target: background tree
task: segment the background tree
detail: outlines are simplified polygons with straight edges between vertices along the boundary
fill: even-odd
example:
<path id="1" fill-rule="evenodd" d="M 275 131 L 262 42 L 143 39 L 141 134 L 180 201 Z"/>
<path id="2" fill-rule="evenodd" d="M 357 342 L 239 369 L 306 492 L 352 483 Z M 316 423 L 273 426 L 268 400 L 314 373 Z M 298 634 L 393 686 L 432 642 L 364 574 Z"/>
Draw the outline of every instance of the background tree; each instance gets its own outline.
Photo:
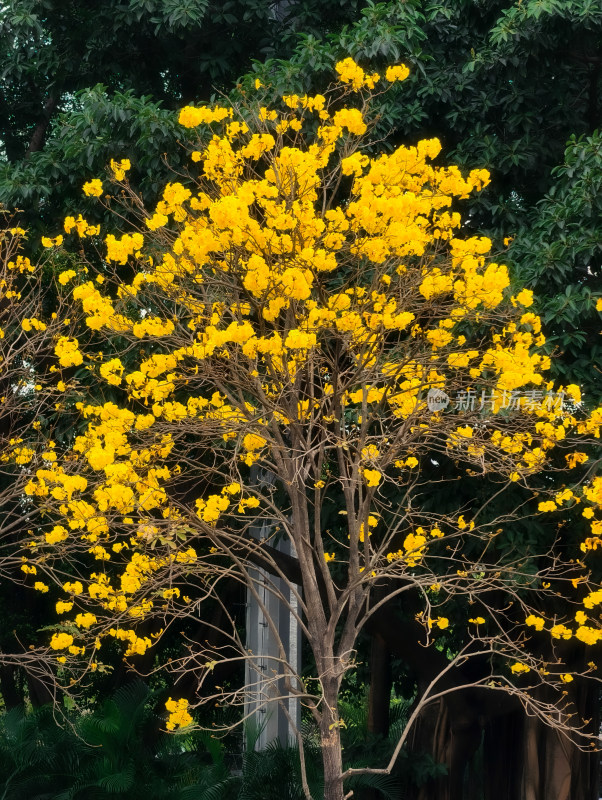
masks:
<path id="1" fill-rule="evenodd" d="M 237 75 L 248 71 L 251 59 L 260 57 L 253 68 L 278 90 L 317 91 L 326 84 L 335 61 L 348 53 L 377 67 L 402 57 L 412 70 L 401 95 L 381 99 L 381 132 L 403 143 L 437 135 L 452 161 L 463 168 L 488 167 L 493 179 L 485 191 L 467 199 L 466 215 L 474 230 L 491 233 L 500 247 L 504 237 L 515 236 L 508 262 L 540 297 L 542 319 L 560 321 L 549 335 L 550 352 L 557 346 L 567 357 L 552 360 L 557 378 L 582 384 L 586 401 L 593 406 L 602 395 L 598 375 L 586 366 L 597 357 L 597 336 L 583 336 L 596 324 L 589 293 L 599 279 L 600 218 L 594 200 L 587 210 L 577 208 L 566 194 L 582 180 L 582 167 L 593 186 L 600 178 L 600 155 L 596 145 L 575 144 L 567 153 L 572 178 L 560 167 L 568 137 L 591 135 L 600 122 L 601 17 L 596 3 L 577 0 L 482 3 L 478 0 L 370 4 L 360 13 L 354 2 L 323 8 L 312 2 L 213 7 L 207 2 L 162 4 L 135 2 L 54 7 L 29 0 L 14 0 L 4 14 L 4 141 L 8 159 L 0 175 L 0 202 L 26 210 L 28 226 L 52 225 L 82 206 L 78 190 L 88 173 L 100 173 L 111 157 L 136 157 L 132 180 L 149 203 L 169 177 L 169 169 L 185 168 L 185 157 L 170 110 L 191 99 L 208 99 L 214 90 L 230 92 Z M 552 192 L 557 210 L 559 197 L 568 198 L 577 225 L 587 216 L 592 235 L 580 239 L 578 261 L 589 266 L 583 273 L 564 242 L 565 233 L 536 205 Z M 39 152 L 23 157 L 40 125 L 46 125 L 43 107 L 51 96 L 58 97 L 50 129 Z M 572 287 L 559 314 L 558 283 Z M 242 83 L 251 86 L 255 73 Z"/>
<path id="2" fill-rule="evenodd" d="M 165 151 L 177 166 L 179 146 L 164 111 L 181 106 L 185 102 L 230 90 L 238 75 L 248 70 L 252 58 L 290 55 L 298 27 L 308 32 L 326 31 L 352 18 L 357 8 L 356 1 L 326 7 L 312 0 L 291 3 L 266 0 L 215 2 L 208 0 L 141 0 L 55 3 L 50 0 L 11 0 L 3 5 L 0 22 L 0 50 L 3 66 L 0 82 L 0 137 L 4 158 L 0 201 L 29 211 L 28 224 L 56 218 L 57 202 L 63 216 L 74 206 L 74 188 L 81 186 L 83 172 L 102 168 L 110 156 L 146 152 L 148 157 L 137 163 L 142 184 L 151 196 L 158 192 L 157 177 Z"/>
<path id="3" fill-rule="evenodd" d="M 554 372 L 561 382 L 581 384 L 586 405 L 594 408 L 601 395 L 597 362 L 599 316 L 593 302 L 599 286 L 600 227 L 596 188 L 600 173 L 599 143 L 592 131 L 599 123 L 600 12 L 595 2 L 419 2 L 370 4 L 361 15 L 350 2 L 327 10 L 306 3 L 282 4 L 272 12 L 256 9 L 265 37 L 257 48 L 257 25 L 244 37 L 233 36 L 228 23 L 212 27 L 212 10 L 193 19 L 188 11 L 170 20 L 150 4 L 94 5 L 94 26 L 85 26 L 86 7 L 51 9 L 49 4 L 6 3 L 2 16 L 6 66 L 2 102 L 9 122 L 4 142 L 16 131 L 19 150 L 0 175 L 0 198 L 25 210 L 30 225 L 57 225 L 67 213 L 84 208 L 78 196 L 81 183 L 91 174 L 100 174 L 110 157 L 135 156 L 132 180 L 149 203 L 168 176 L 163 157 L 174 168 L 186 167 L 186 153 L 178 144 L 179 131 L 169 113 L 186 96 L 178 77 L 183 48 L 172 44 L 183 37 L 200 42 L 199 52 L 215 45 L 232 56 L 224 71 L 205 80 L 195 65 L 189 73 L 203 88 L 189 96 L 203 96 L 213 87 L 229 92 L 234 75 L 247 71 L 248 58 L 277 53 L 278 58 L 254 66 L 255 73 L 242 81 L 249 88 L 258 73 L 283 90 L 298 82 L 299 89 L 325 86 L 335 60 L 350 51 L 366 66 L 401 57 L 413 68 L 398 97 L 386 96 L 380 106 L 383 133 L 395 132 L 396 141 L 411 141 L 437 134 L 451 159 L 465 168 L 488 165 L 492 178 L 490 186 L 464 200 L 471 230 L 491 231 L 498 248 L 506 235 L 515 237 L 505 258 L 513 272 L 535 289 Z M 58 61 L 72 72 L 68 89 L 53 112 L 42 149 L 22 159 L 34 133 L 45 129 L 45 90 L 56 77 Z M 493 754 L 520 741 L 514 726 L 523 724 L 509 712 L 506 727 L 511 733 L 504 743 L 495 738 L 506 728 L 496 721 L 485 738 Z M 532 521 L 511 544 L 513 548 L 532 541 L 535 530 L 547 541 L 543 526 Z M 472 699 L 453 711 L 456 720 L 466 715 L 466 729 L 476 730 L 468 720 Z M 591 771 L 580 760 L 573 772 L 578 782 Z M 415 668 L 427 674 L 427 662 L 416 652 Z M 593 693 L 586 716 L 594 716 L 599 702 Z M 392 629 L 392 616 L 380 623 L 380 634 Z M 99 80 L 106 87 L 73 94 Z M 546 771 L 527 763 L 525 772 L 532 775 Z M 170 66 L 163 68 L 153 56 L 158 50 Z M 29 58 L 35 36 L 40 60 Z M 566 139 L 573 133 L 578 137 L 562 156 Z M 65 57 L 72 50 L 83 55 L 83 62 Z M 439 724 L 438 742 L 450 739 Z M 433 666 L 439 659 L 434 648 L 428 652 Z M 538 788 L 547 799 L 556 788 Z M 395 637 L 388 637 L 387 649 L 395 651 Z M 585 792 L 579 782 L 572 792 L 580 796 Z M 169 71 L 169 81 L 162 82 L 160 71 Z M 594 779 L 587 790 L 595 796 Z M 130 57 L 134 41 L 138 57 Z M 316 78 L 314 67 L 324 68 Z"/>
<path id="4" fill-rule="evenodd" d="M 427 3 L 422 1 L 369 4 L 360 15 L 354 2 L 320 9 L 312 2 L 213 8 L 206 2 L 167 5 L 137 2 L 54 8 L 19 0 L 5 14 L 7 118 L 13 121 L 24 144 L 17 148 L 2 181 L 2 200 L 22 206 L 23 190 L 29 203 L 39 197 L 53 197 L 52 207 L 64 209 L 66 187 L 72 204 L 84 170 L 100 171 L 110 156 L 119 155 L 120 146 L 144 134 L 148 138 L 135 149 L 176 155 L 168 130 L 158 124 L 151 139 L 118 92 L 128 91 L 170 109 L 194 98 L 205 99 L 216 89 L 229 92 L 236 76 L 248 70 L 250 59 L 275 53 L 279 57 L 255 66 L 284 92 L 298 80 L 304 90 L 317 90 L 337 60 L 347 53 L 378 66 L 403 57 L 414 75 L 405 86 L 403 101 L 385 102 L 382 121 L 404 141 L 437 135 L 456 164 L 487 167 L 493 172 L 490 189 L 470 202 L 477 227 L 494 227 L 505 235 L 515 235 L 525 222 L 525 213 L 550 189 L 550 170 L 560 163 L 568 136 L 592 133 L 599 121 L 597 77 L 600 59 L 600 13 L 595 3 L 576 0 L 484 3 L 473 1 Z M 84 120 L 76 109 L 72 118 L 68 112 L 49 141 L 53 153 L 36 168 L 40 157 L 20 161 L 50 88 L 66 74 L 70 102 L 74 92 L 102 83 L 110 91 L 102 103 L 83 94 Z M 28 58 L 33 36 L 42 46 L 36 59 Z M 152 169 L 139 177 L 151 178 Z M 316 68 L 324 70 L 316 81 Z"/>

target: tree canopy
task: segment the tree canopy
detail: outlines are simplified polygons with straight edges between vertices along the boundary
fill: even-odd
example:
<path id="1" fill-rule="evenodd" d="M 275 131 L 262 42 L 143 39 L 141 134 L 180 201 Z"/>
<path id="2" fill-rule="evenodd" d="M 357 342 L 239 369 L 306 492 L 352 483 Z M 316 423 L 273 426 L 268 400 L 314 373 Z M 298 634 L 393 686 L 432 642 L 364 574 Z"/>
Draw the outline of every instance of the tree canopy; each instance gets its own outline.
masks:
<path id="1" fill-rule="evenodd" d="M 32 529 L 16 544 L 8 529 L 4 570 L 55 601 L 56 630 L 30 655 L 78 683 L 103 666 L 103 651 L 122 641 L 126 660 L 158 650 L 163 632 L 180 620 L 201 618 L 207 601 L 221 605 L 223 642 L 181 640 L 181 652 L 163 665 L 177 674 L 193 671 L 204 684 L 220 663 L 254 661 L 221 590 L 228 579 L 249 589 L 262 605 L 256 567 L 284 581 L 289 595 L 262 579 L 298 619 L 310 648 L 315 690 L 298 674 L 280 643 L 278 656 L 265 668 L 275 697 L 298 696 L 309 710 L 321 738 L 326 800 L 342 800 L 344 781 L 360 773 L 389 773 L 414 719 L 432 699 L 448 694 L 445 677 L 458 668 L 471 686 L 514 694 L 536 717 L 589 746 L 593 736 L 567 686 L 592 672 L 562 646 L 573 639 L 589 647 L 601 638 L 594 616 L 602 597 L 582 557 L 600 546 L 601 478 L 591 475 L 589 447 L 600 434 L 602 411 L 580 412 L 580 387 L 548 381 L 549 359 L 531 291 L 512 285 L 508 269 L 492 258 L 490 238 L 461 235 L 460 200 L 488 184 L 488 171 L 434 165 L 442 146 L 436 138 L 369 156 L 369 131 L 380 123 L 371 98 L 396 92 L 409 73 L 405 66 L 388 67 L 383 76 L 347 58 L 337 63 L 338 83 L 317 95 L 285 94 L 273 105 L 259 79 L 245 103 L 184 107 L 177 118 L 182 131 L 193 130 L 187 145 L 193 184 L 170 181 L 154 209 L 147 210 L 129 183 L 130 159 L 111 159 L 109 180 L 90 175 L 82 190 L 118 219 L 137 217 L 139 224 L 112 232 L 78 214 L 41 240 L 47 254 L 39 268 L 17 251 L 23 231 L 13 228 L 4 232 L 7 297 L 3 364 L 8 377 L 17 363 L 24 375 L 3 402 L 12 423 L 3 456 L 15 514 L 24 502 Z M 440 635 L 449 660 L 422 692 L 388 765 L 343 769 L 338 701 L 343 677 L 355 668 L 357 637 L 382 606 L 401 596 L 427 643 Z M 559 538 L 550 526 L 530 547 L 508 548 L 514 529 L 535 516 L 580 508 L 588 531 L 582 538 Z M 207 692 L 199 701 L 241 703 L 255 691 L 253 682 Z M 188 698 L 168 699 L 168 728 L 191 723 Z M 41 269 L 49 274 L 56 293 L 55 311 L 45 312 L 36 289 Z M 561 489 L 551 478 L 567 469 L 574 477 Z M 291 545 L 288 560 L 275 547 L 282 539 Z M 277 621 L 266 615 L 274 638 L 280 642 Z M 18 411 L 36 408 L 35 422 Z"/>
<path id="2" fill-rule="evenodd" d="M 587 366 L 598 354 L 590 294 L 599 279 L 600 219 L 594 193 L 580 190 L 584 178 L 595 188 L 600 172 L 600 155 L 594 130 L 600 125 L 599 80 L 602 52 L 599 4 L 580 0 L 530 0 L 524 2 L 461 0 L 370 3 L 360 12 L 355 3 L 329 4 L 327 10 L 313 2 L 236 4 L 130 2 L 59 5 L 12 0 L 3 18 L 3 130 L 6 161 L 0 172 L 0 203 L 25 210 L 26 225 L 39 233 L 82 207 L 78 189 L 90 173 L 100 174 L 110 158 L 130 158 L 136 166 L 130 178 L 149 204 L 174 170 L 185 169 L 186 161 L 170 111 L 191 99 L 206 100 L 216 92 L 229 93 L 236 102 L 235 80 L 248 90 L 257 76 L 277 91 L 315 92 L 325 88 L 335 62 L 350 52 L 359 62 L 379 67 L 401 58 L 412 70 L 400 96 L 378 99 L 379 131 L 391 142 L 413 142 L 436 135 L 451 161 L 468 170 L 484 166 L 492 173 L 489 187 L 466 200 L 466 225 L 493 236 L 497 248 L 505 237 L 515 237 L 507 261 L 538 294 L 544 326 L 554 319 L 554 330 L 548 330 L 549 353 L 562 352 L 566 357 L 553 359 L 553 370 L 562 381 L 582 383 L 586 402 L 594 405 L 602 394 L 598 374 Z M 577 248 L 566 238 L 567 226 L 579 226 L 586 218 L 592 234 L 581 238 Z M 37 131 L 44 132 L 34 150 L 29 149 Z M 562 283 L 565 301 L 556 297 Z M 576 138 L 563 156 L 569 137 Z"/>

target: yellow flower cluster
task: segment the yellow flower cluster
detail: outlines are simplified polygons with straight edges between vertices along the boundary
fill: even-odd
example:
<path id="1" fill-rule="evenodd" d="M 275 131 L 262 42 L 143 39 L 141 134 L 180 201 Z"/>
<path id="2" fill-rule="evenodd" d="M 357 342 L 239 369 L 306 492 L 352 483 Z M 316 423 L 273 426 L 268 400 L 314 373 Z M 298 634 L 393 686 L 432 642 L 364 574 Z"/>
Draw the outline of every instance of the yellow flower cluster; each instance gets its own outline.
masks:
<path id="1" fill-rule="evenodd" d="M 65 649 L 72 645 L 74 640 L 72 635 L 65 633 L 55 633 L 52 637 L 50 643 L 50 647 L 55 650 Z"/>
<path id="2" fill-rule="evenodd" d="M 35 474 L 37 479 L 31 478 L 25 486 L 24 491 L 26 495 L 34 497 L 51 497 L 55 500 L 62 502 L 66 501 L 71 502 L 74 494 L 83 492 L 87 487 L 87 480 L 83 476 L 65 473 L 62 466 L 53 464 L 51 469 L 38 469 Z"/>
<path id="3" fill-rule="evenodd" d="M 185 727 L 192 723 L 192 718 L 188 711 L 188 701 L 185 699 L 174 700 L 170 697 L 165 704 L 166 709 L 169 713 L 169 717 L 165 727 L 169 730 L 174 730 L 178 728 Z"/>
<path id="4" fill-rule="evenodd" d="M 128 647 L 124 655 L 126 657 L 134 655 L 143 655 L 152 645 L 152 641 L 147 637 L 138 637 L 134 631 L 130 629 L 120 629 L 110 628 L 109 635 L 117 639 L 128 643 Z"/>
<path id="5" fill-rule="evenodd" d="M 100 179 L 93 179 L 83 184 L 83 193 L 87 196 L 99 197 L 102 196 L 103 190 L 102 183 Z"/>
<path id="6" fill-rule="evenodd" d="M 65 541 L 68 537 L 68 532 L 63 526 L 57 525 L 52 528 L 52 530 L 45 533 L 45 539 L 46 543 L 53 545 Z"/>
<path id="7" fill-rule="evenodd" d="M 219 122 L 232 116 L 231 109 L 215 107 L 215 108 L 186 106 L 180 110 L 178 121 L 181 125 L 187 128 L 193 128 L 203 124 L 210 124 L 214 122 Z"/>
<path id="8" fill-rule="evenodd" d="M 33 265 L 28 257 L 21 255 L 17 255 L 15 259 L 8 262 L 7 265 L 8 270 L 16 270 L 22 274 L 26 272 L 31 273 L 35 272 L 35 266 Z"/>
<path id="9" fill-rule="evenodd" d="M 358 91 L 363 88 L 372 90 L 381 77 L 378 73 L 367 74 L 350 56 L 336 64 L 335 68 L 339 76 L 339 79 L 342 84 L 349 84 L 354 91 Z M 409 75 L 409 70 L 405 65 L 389 66 L 385 73 L 385 79 L 390 83 L 404 81 Z"/>
<path id="10" fill-rule="evenodd" d="M 537 632 L 543 630 L 545 623 L 544 619 L 535 615 L 529 615 L 525 621 L 526 625 L 534 627 Z"/>
<path id="11" fill-rule="evenodd" d="M 116 313 L 112 302 L 108 297 L 103 296 L 93 282 L 89 281 L 76 287 L 73 291 L 73 298 L 82 302 L 82 307 L 86 317 L 86 325 L 93 330 L 99 330 L 104 327 L 116 332 L 122 332 L 131 328 L 131 323 L 122 315 Z"/>
<path id="12" fill-rule="evenodd" d="M 427 533 L 423 528 L 419 526 L 416 531 L 407 535 L 404 540 L 403 547 L 396 552 L 387 553 L 386 560 L 390 563 L 397 561 L 403 561 L 408 567 L 412 568 L 418 565 L 424 558 L 428 541 L 427 537 Z M 438 527 L 433 527 L 430 532 L 430 536 L 436 539 L 443 537 L 443 533 Z"/>
<path id="13" fill-rule="evenodd" d="M 349 57 L 337 63 L 335 67 L 337 73 L 338 73 L 340 82 L 344 84 L 351 84 L 352 88 L 357 91 L 364 86 L 365 76 L 363 69 L 357 65 L 353 59 Z"/>
<path id="14" fill-rule="evenodd" d="M 39 331 L 41 332 L 47 329 L 47 325 L 39 319 L 33 317 L 31 318 L 23 318 L 21 322 L 21 327 L 25 332 L 29 332 L 33 330 Z"/>
<path id="15" fill-rule="evenodd" d="M 118 240 L 114 235 L 110 234 L 106 237 L 105 241 L 107 249 L 107 259 L 118 263 L 124 266 L 130 256 L 139 254 L 144 242 L 143 235 L 137 232 L 132 234 L 125 234 Z"/>
<path id="16" fill-rule="evenodd" d="M 100 225 L 90 225 L 79 213 L 77 219 L 72 216 L 66 217 L 64 221 L 64 229 L 66 233 L 70 233 L 75 229 L 77 233 L 81 238 L 98 235 L 100 231 Z"/>
<path id="17" fill-rule="evenodd" d="M 53 238 L 47 237 L 41 237 L 41 243 L 44 248 L 48 248 L 57 247 L 61 246 L 63 242 L 63 236 L 59 235 Z"/>
<path id="18" fill-rule="evenodd" d="M 60 336 L 55 346 L 55 353 L 58 357 L 59 363 L 62 367 L 80 366 L 83 362 L 83 356 L 79 348 L 79 344 L 78 339 Z"/>
<path id="19" fill-rule="evenodd" d="M 59 284 L 63 285 L 67 285 L 77 274 L 75 270 L 71 269 L 70 270 L 66 270 L 60 273 L 58 279 Z"/>
<path id="20" fill-rule="evenodd" d="M 366 96 L 380 78 L 347 59 L 338 64 L 339 92 L 309 97 L 289 94 L 277 105 L 239 118 L 222 106 L 182 108 L 178 121 L 187 129 L 210 125 L 191 146 L 196 183 L 169 182 L 153 211 L 145 212 L 143 230 L 106 235 L 106 262 L 128 266 L 129 283 L 106 270 L 106 286 L 86 280 L 71 291 L 76 310 L 66 336 L 53 335 L 59 367 L 87 366 L 87 374 L 117 401 L 83 401 L 74 406 L 82 420 L 68 454 L 15 442 L 11 457 L 28 475 L 24 494 L 39 501 L 47 517 L 22 571 L 29 577 L 74 545 L 100 570 L 63 586 L 66 595 L 55 607 L 83 637 L 114 625 L 107 635 L 125 643 L 127 657 L 145 653 L 153 642 L 134 627 L 166 607 L 166 601 L 190 602 L 171 584 L 220 563 L 230 540 L 217 540 L 221 529 L 241 538 L 271 504 L 259 483 L 247 490 L 243 479 L 254 464 L 273 472 L 288 459 L 295 462 L 286 479 L 286 491 L 311 492 L 312 502 L 344 480 L 329 464 L 343 462 L 345 484 L 361 509 L 349 527 L 349 549 L 364 556 L 362 579 L 421 572 L 449 526 L 457 549 L 476 525 L 459 515 L 411 520 L 391 534 L 388 500 L 392 486 L 413 487 L 434 451 L 507 480 L 520 480 L 544 466 L 548 453 L 572 430 L 599 437 L 602 411 L 579 423 L 565 412 L 518 401 L 502 406 L 519 389 L 552 390 L 544 378 L 550 360 L 541 353 L 541 321 L 529 311 L 533 297 L 527 289 L 512 295 L 507 267 L 491 260 L 492 243 L 487 237 L 464 236 L 456 201 L 488 184 L 488 172 L 433 165 L 442 145 L 434 138 L 371 156 L 362 139 L 372 123 Z M 547 625 L 544 618 L 531 613 L 525 624 L 558 640 L 599 641 L 585 617 Z M 195 466 L 189 453 L 204 450 L 199 496 L 189 509 L 176 476 Z M 170 730 L 190 723 L 186 700 L 168 700 Z M 454 393 L 464 398 L 466 417 L 428 402 Z M 64 231 L 93 236 L 98 231 L 80 215 L 66 218 Z M 583 505 L 602 506 L 602 479 L 583 487 Z M 542 512 L 576 502 L 576 494 L 564 491 L 538 504 Z M 327 563 L 341 556 L 334 535 L 318 551 Z M 131 164 L 126 159 L 110 162 L 113 179 L 122 183 Z M 592 535 L 584 548 L 602 547 L 602 530 L 592 511 Z M 69 634 L 56 633 L 51 649 L 77 648 Z M 400 65 L 385 72 L 388 83 L 406 79 L 408 70 Z M 21 322 L 23 329 L 43 333 L 45 324 L 28 315 Z M 474 576 L 463 564 L 453 575 L 454 587 Z M 64 287 L 76 282 L 77 270 L 68 268 L 57 277 Z M 102 182 L 93 179 L 83 190 L 90 196 L 102 195 Z M 566 462 L 576 468 L 588 456 L 572 452 Z M 450 620 L 440 616 L 427 624 L 445 631 Z M 585 609 L 601 602 L 594 592 L 584 600 Z M 350 187 L 346 197 L 330 193 L 334 187 Z M 509 668 L 517 675 L 529 669 L 518 662 Z M 565 391 L 579 403 L 578 386 Z M 37 456 L 47 468 L 35 470 Z M 483 616 L 468 621 L 483 626 Z"/>
<path id="21" fill-rule="evenodd" d="M 118 162 L 111 158 L 110 165 L 110 169 L 112 173 L 113 177 L 116 181 L 124 181 L 126 173 L 131 167 L 130 159 L 123 159 Z"/>
<path id="22" fill-rule="evenodd" d="M 351 133 L 360 136 L 366 132 L 367 126 L 363 118 L 360 110 L 352 108 L 347 109 L 342 109 L 334 113 L 333 122 L 335 127 L 346 128 Z"/>
<path id="23" fill-rule="evenodd" d="M 367 487 L 376 487 L 380 483 L 382 476 L 381 471 L 374 469 L 367 468 L 363 470 L 363 475 L 366 481 Z"/>
<path id="24" fill-rule="evenodd" d="M 99 369 L 101 375 L 110 385 L 119 386 L 122 381 L 122 376 L 124 371 L 124 367 L 119 358 L 114 358 L 101 365 L 100 370 Z"/>
<path id="25" fill-rule="evenodd" d="M 409 69 L 404 65 L 397 65 L 388 67 L 385 73 L 386 80 L 390 82 L 403 81 L 409 76 Z"/>

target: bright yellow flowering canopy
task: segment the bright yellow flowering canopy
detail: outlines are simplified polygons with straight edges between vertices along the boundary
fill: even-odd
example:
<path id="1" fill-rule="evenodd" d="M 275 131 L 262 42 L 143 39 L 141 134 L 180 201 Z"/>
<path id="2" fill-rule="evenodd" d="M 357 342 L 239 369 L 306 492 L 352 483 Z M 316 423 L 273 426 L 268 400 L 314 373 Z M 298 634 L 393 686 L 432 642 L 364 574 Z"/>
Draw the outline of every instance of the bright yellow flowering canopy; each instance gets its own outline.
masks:
<path id="1" fill-rule="evenodd" d="M 491 240 L 462 230 L 459 201 L 488 184 L 488 172 L 478 169 L 466 174 L 440 162 L 440 142 L 434 138 L 379 154 L 369 147 L 371 91 L 406 78 L 405 66 L 389 67 L 384 80 L 347 59 L 336 65 L 340 83 L 321 96 L 285 96 L 273 105 L 185 107 L 178 117 L 191 152 L 191 179 L 169 182 L 155 208 L 145 212 L 136 229 L 104 235 L 101 282 L 82 269 L 62 271 L 57 280 L 69 311 L 55 332 L 43 331 L 28 318 L 29 336 L 53 336 L 54 367 L 60 380 L 59 410 L 73 415 L 79 426 L 70 445 L 49 460 L 46 440 L 15 448 L 10 458 L 27 472 L 24 494 L 43 508 L 45 516 L 28 547 L 25 567 L 53 575 L 55 559 L 69 551 L 78 564 L 78 581 L 63 584 L 56 611 L 73 615 L 72 633 L 55 633 L 49 647 L 66 651 L 78 636 L 95 664 L 101 641 L 108 636 L 124 644 L 126 657 L 142 654 L 160 637 L 164 615 L 184 614 L 215 590 L 225 569 L 247 581 L 249 558 L 271 559 L 255 538 L 261 525 L 291 541 L 303 572 L 304 594 L 298 598 L 310 631 L 334 637 L 332 647 L 352 650 L 354 639 L 336 644 L 337 621 L 352 613 L 355 636 L 372 587 L 381 580 L 404 581 L 428 599 L 422 617 L 427 636 L 441 635 L 452 623 L 432 607 L 457 591 L 479 597 L 514 580 L 493 558 L 495 537 L 523 510 L 524 498 L 500 520 L 480 510 L 480 499 L 466 498 L 444 508 L 426 500 L 443 477 L 441 461 L 453 475 L 497 483 L 496 492 L 510 491 L 545 469 L 551 453 L 567 449 L 567 464 L 578 467 L 588 456 L 569 449 L 572 434 L 599 437 L 602 412 L 578 419 L 579 387 L 553 387 L 545 375 L 550 360 L 537 349 L 544 340 L 529 290 L 513 294 L 508 269 L 493 258 Z M 551 624 L 526 604 L 522 630 L 591 642 L 601 637 L 582 617 Z M 580 501 L 592 511 L 590 550 L 599 542 L 601 497 L 599 478 L 582 490 L 536 501 L 532 514 Z M 484 634 L 491 613 L 482 605 L 465 621 L 473 638 Z M 97 237 L 98 230 L 81 217 L 66 220 L 67 234 Z M 186 703 L 169 700 L 170 728 L 189 723 Z M 111 161 L 110 176 L 127 193 L 129 160 Z M 342 508 L 336 523 L 322 524 L 322 509 L 335 498 Z M 474 570 L 464 544 L 480 541 L 483 561 Z M 84 193 L 101 198 L 104 184 L 97 177 L 85 184 Z M 73 379 L 73 368 L 87 369 L 93 390 Z M 508 676 L 530 672 L 514 652 Z M 326 586 L 324 606 L 316 586 Z M 135 632 L 143 619 L 148 635 Z"/>

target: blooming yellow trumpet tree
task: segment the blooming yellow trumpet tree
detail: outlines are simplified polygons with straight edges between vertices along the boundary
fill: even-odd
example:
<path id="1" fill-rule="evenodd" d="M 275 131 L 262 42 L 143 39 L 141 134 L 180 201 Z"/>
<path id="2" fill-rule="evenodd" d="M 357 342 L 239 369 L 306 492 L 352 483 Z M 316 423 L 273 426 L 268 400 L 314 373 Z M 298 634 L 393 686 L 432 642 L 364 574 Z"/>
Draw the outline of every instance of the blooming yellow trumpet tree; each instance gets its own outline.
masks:
<path id="1" fill-rule="evenodd" d="M 120 202 L 139 214 L 139 223 L 122 232 L 100 232 L 82 217 L 66 219 L 63 244 L 56 235 L 45 240 L 50 259 L 63 248 L 96 246 L 99 251 L 55 276 L 62 305 L 47 333 L 53 363 L 35 376 L 36 390 L 74 424 L 71 442 L 52 446 L 52 431 L 29 429 L 24 442 L 5 442 L 4 462 L 15 469 L 32 524 L 20 551 L 22 580 L 56 598 L 56 631 L 41 654 L 71 675 L 99 668 L 107 640 L 121 641 L 128 660 L 155 647 L 165 627 L 181 617 L 202 618 L 205 601 L 223 602 L 229 643 L 189 642 L 172 670 L 195 670 L 202 682 L 218 662 L 251 659 L 234 615 L 219 596 L 224 580 L 238 580 L 263 604 L 256 569 L 285 583 L 267 585 L 296 616 L 313 654 L 316 682 L 306 685 L 289 662 L 282 642 L 267 674 L 275 698 L 298 697 L 320 731 L 326 800 L 343 800 L 345 780 L 358 770 L 343 770 L 338 697 L 343 677 L 354 668 L 357 636 L 385 602 L 418 604 L 426 644 L 456 625 L 444 613 L 450 598 L 468 596 L 472 606 L 462 646 L 450 655 L 449 671 L 470 657 L 487 658 L 490 668 L 479 684 L 518 695 L 530 713 L 586 739 L 565 686 L 573 678 L 555 643 L 573 637 L 590 645 L 602 638 L 596 610 L 602 594 L 590 581 L 578 547 L 560 558 L 554 540 L 530 559 L 497 546 L 497 539 L 519 519 L 561 507 L 581 508 L 593 527 L 583 549 L 599 545 L 602 477 L 543 495 L 540 474 L 588 462 L 587 441 L 599 438 L 602 412 L 579 413 L 579 387 L 553 387 L 545 377 L 549 359 L 537 351 L 544 340 L 529 290 L 512 291 L 508 270 L 491 257 L 492 241 L 463 233 L 457 202 L 488 183 L 488 173 L 435 165 L 441 145 L 434 139 L 370 156 L 371 96 L 407 76 L 406 67 L 390 67 L 383 78 L 346 59 L 337 65 L 338 81 L 322 96 L 287 95 L 266 106 L 261 84 L 245 106 L 184 107 L 178 117 L 190 148 L 194 181 L 168 183 L 155 210 L 144 211 L 126 179 L 130 161 L 112 161 L 108 177 L 89 180 L 83 192 L 107 205 Z M 192 722 L 186 700 L 169 698 L 169 729 Z M 545 599 L 562 593 L 567 616 L 549 618 Z M 529 643 L 546 630 L 551 643 L 544 663 Z M 411 722 L 440 692 L 436 680 L 418 701 Z M 253 685 L 221 692 L 221 700 L 241 704 Z M 470 495 L 442 490 L 468 476 L 474 489 Z M 21 320 L 22 334 L 38 333 L 45 320 Z M 278 621 L 267 616 L 272 636 L 279 642 Z M 284 540 L 291 546 L 286 559 L 277 547 Z M 538 499 L 529 487 L 538 479 Z"/>

